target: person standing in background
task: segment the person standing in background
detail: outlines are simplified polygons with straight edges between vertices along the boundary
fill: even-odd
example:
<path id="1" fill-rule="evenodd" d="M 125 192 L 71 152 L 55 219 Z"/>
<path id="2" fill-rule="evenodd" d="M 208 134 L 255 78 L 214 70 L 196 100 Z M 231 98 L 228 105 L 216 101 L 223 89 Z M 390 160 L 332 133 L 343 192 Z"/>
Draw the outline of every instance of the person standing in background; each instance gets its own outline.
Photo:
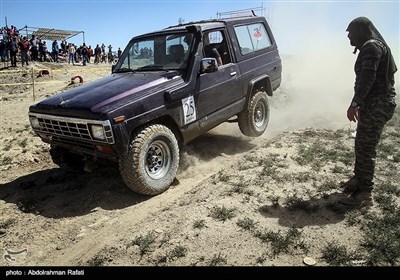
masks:
<path id="1" fill-rule="evenodd" d="M 117 54 L 118 58 L 119 59 L 120 59 L 122 52 L 121 48 L 119 46 Z"/>
<path id="2" fill-rule="evenodd" d="M 31 57 L 32 61 L 37 61 L 38 59 L 38 39 L 36 39 L 35 35 L 32 35 L 30 42 L 31 47 L 30 52 L 31 50 Z"/>
<path id="3" fill-rule="evenodd" d="M 43 41 L 42 48 L 42 53 L 41 58 L 42 56 L 42 61 L 45 62 L 48 60 L 47 57 L 48 51 L 46 41 Z"/>
<path id="4" fill-rule="evenodd" d="M 91 45 L 90 44 L 87 50 L 87 55 L 88 59 L 87 62 L 90 63 L 91 58 L 94 54 L 94 52 L 92 48 L 91 49 Z"/>
<path id="5" fill-rule="evenodd" d="M 69 65 L 72 61 L 73 66 L 75 63 L 75 54 L 76 50 L 74 44 L 70 43 L 68 47 L 68 63 Z"/>
<path id="6" fill-rule="evenodd" d="M 13 37 L 9 42 L 10 57 L 11 63 L 11 67 L 17 67 L 17 57 L 18 47 L 16 39 L 16 37 Z"/>
<path id="7" fill-rule="evenodd" d="M 53 61 L 57 63 L 58 63 L 59 48 L 57 40 L 54 40 L 52 44 L 52 49 Z"/>
<path id="8" fill-rule="evenodd" d="M 96 63 L 96 64 L 100 62 L 101 56 L 102 51 L 99 45 L 97 44 L 94 51 L 95 58 L 94 63 Z"/>
<path id="9" fill-rule="evenodd" d="M 21 56 L 21 63 L 23 67 L 26 62 L 26 66 L 28 66 L 30 64 L 28 63 L 29 57 L 28 55 L 29 49 L 30 44 L 26 36 L 25 36 L 19 41 L 18 45 L 20 50 Z"/>
<path id="10" fill-rule="evenodd" d="M 81 51 L 82 57 L 83 66 L 84 66 L 88 65 L 86 64 L 88 60 L 88 51 L 87 47 L 85 43 L 83 43 Z"/>

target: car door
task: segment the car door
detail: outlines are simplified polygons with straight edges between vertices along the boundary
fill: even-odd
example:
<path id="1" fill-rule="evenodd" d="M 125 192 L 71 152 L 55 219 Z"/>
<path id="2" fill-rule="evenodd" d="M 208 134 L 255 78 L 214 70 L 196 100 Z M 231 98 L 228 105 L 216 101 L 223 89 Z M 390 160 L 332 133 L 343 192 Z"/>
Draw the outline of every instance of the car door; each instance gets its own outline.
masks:
<path id="1" fill-rule="evenodd" d="M 219 66 L 216 72 L 200 74 L 197 80 L 195 91 L 195 101 L 196 105 L 197 119 L 201 119 L 206 117 L 213 113 L 216 113 L 220 111 L 229 110 L 229 105 L 233 104 L 243 98 L 243 95 L 241 91 L 242 85 L 241 86 L 240 72 L 237 64 L 233 62 L 231 54 L 231 49 L 225 33 L 221 30 L 213 32 L 221 34 L 221 35 L 226 45 L 224 56 L 229 58 L 224 61 L 228 63 Z M 224 49 L 221 46 L 220 49 Z"/>

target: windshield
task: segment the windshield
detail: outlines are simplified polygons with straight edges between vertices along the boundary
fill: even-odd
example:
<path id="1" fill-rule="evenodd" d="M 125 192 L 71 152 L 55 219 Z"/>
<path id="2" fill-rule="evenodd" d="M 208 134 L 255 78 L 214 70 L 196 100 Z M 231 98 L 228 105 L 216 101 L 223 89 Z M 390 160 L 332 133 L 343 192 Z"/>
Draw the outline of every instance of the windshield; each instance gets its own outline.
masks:
<path id="1" fill-rule="evenodd" d="M 125 72 L 148 71 L 158 71 L 181 70 L 186 69 L 187 65 L 188 57 L 193 39 L 193 34 L 185 32 L 179 32 L 181 33 L 164 34 L 148 37 L 139 38 L 130 42 L 124 51 L 113 72 Z"/>

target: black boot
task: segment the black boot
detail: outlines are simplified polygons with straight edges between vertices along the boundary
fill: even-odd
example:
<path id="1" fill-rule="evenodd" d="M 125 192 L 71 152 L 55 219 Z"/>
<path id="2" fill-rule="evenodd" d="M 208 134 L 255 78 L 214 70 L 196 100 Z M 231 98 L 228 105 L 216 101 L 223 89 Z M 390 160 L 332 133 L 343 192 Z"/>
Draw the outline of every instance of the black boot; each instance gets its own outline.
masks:
<path id="1" fill-rule="evenodd" d="M 343 188 L 343 193 L 353 193 L 357 191 L 358 189 L 357 180 L 355 176 L 348 180 L 349 181 L 343 182 L 341 183 L 340 187 Z"/>
<path id="2" fill-rule="evenodd" d="M 372 188 L 370 187 L 362 186 L 358 185 L 356 191 L 352 193 L 348 196 L 340 200 L 339 202 L 344 205 L 354 207 L 365 206 L 369 207 L 373 205 L 372 196 Z"/>

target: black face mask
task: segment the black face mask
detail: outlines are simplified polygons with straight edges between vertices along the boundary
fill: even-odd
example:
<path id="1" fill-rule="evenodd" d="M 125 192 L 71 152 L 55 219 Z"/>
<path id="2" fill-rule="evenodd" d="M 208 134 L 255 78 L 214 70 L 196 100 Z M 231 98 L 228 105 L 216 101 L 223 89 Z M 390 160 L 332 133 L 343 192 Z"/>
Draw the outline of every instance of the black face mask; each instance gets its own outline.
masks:
<path id="1" fill-rule="evenodd" d="M 355 46 L 354 54 L 357 49 L 361 49 L 362 47 L 368 40 L 373 39 L 378 40 L 385 44 L 388 51 L 388 76 L 393 75 L 397 70 L 396 64 L 388 46 L 382 36 L 369 19 L 365 17 L 359 17 L 351 21 L 346 30 L 351 33 L 350 45 Z"/>
<path id="2" fill-rule="evenodd" d="M 356 40 L 352 37 L 348 39 L 350 39 L 350 45 L 356 47 Z"/>
<path id="3" fill-rule="evenodd" d="M 365 17 L 359 17 L 355 19 L 354 19 L 348 26 L 346 30 L 347 31 L 351 33 L 351 37 L 350 42 L 351 45 L 356 47 L 356 49 L 360 49 L 363 45 L 364 43 L 370 39 L 377 39 L 383 41 L 385 41 L 383 39 L 377 31 L 370 20 Z"/>

